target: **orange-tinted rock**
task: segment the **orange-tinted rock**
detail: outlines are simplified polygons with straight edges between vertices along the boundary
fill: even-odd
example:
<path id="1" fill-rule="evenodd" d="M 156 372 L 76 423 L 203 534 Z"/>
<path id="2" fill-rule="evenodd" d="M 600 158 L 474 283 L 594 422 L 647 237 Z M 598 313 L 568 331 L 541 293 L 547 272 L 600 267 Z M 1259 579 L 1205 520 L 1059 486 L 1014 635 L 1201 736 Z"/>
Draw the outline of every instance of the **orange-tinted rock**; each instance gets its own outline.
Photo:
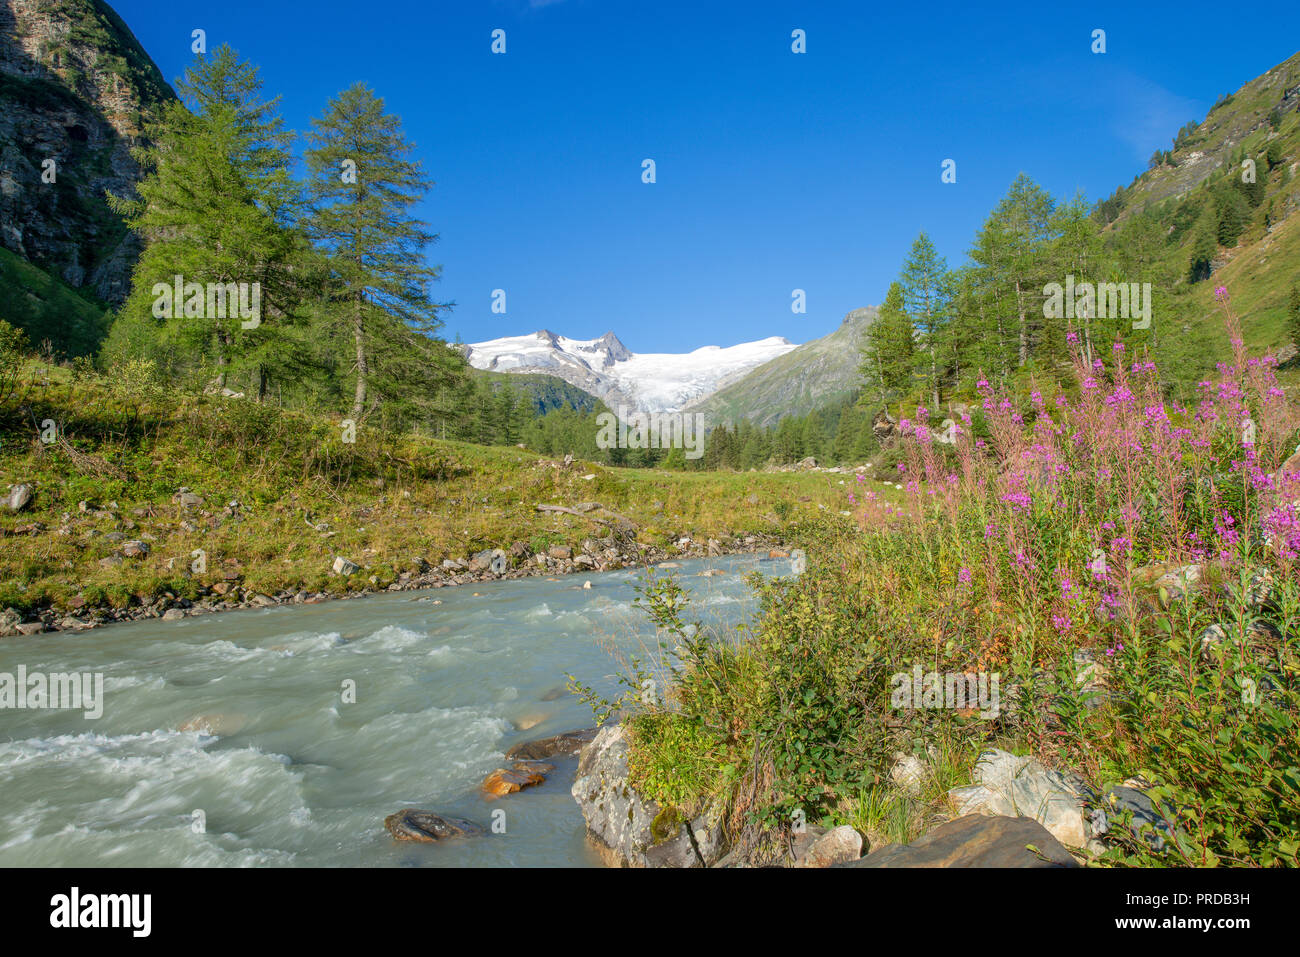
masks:
<path id="1" fill-rule="evenodd" d="M 483 788 L 490 796 L 501 796 L 521 790 L 527 787 L 540 784 L 546 780 L 546 775 L 554 769 L 553 765 L 535 761 L 516 762 L 510 769 L 498 769 L 489 774 L 483 783 Z"/>
<path id="2" fill-rule="evenodd" d="M 770 549 L 768 556 L 770 558 L 789 558 L 791 553 L 780 549 Z"/>

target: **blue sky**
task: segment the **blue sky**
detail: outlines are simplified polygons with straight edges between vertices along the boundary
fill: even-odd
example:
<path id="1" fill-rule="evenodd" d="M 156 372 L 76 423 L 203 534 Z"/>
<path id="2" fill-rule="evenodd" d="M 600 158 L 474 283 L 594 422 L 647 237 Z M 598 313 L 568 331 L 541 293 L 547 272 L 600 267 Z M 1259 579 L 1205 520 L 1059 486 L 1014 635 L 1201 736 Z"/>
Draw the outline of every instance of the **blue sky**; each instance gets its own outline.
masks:
<path id="1" fill-rule="evenodd" d="M 1202 120 L 1214 100 L 1295 53 L 1300 8 L 1195 4 L 939 4 L 635 2 L 628 0 L 387 0 L 383 3 L 222 0 L 109 0 L 171 81 L 190 63 L 191 29 L 205 28 L 210 49 L 225 41 L 259 66 L 291 129 L 305 130 L 332 95 L 362 79 L 398 114 L 436 186 L 419 213 L 441 237 L 428 258 L 444 268 L 434 295 L 455 304 L 443 333 L 469 342 L 543 329 L 587 339 L 613 329 L 633 351 L 682 351 L 779 335 L 799 343 L 826 334 L 853 308 L 881 301 L 914 236 L 925 228 L 952 265 L 960 264 L 979 225 L 1021 170 L 1060 198 L 1081 189 L 1094 201 L 1129 182 L 1188 119 Z M 807 313 L 791 313 L 791 291 L 806 289 Z M 806 31 L 807 53 L 791 52 L 791 31 Z M 506 30 L 506 54 L 491 53 L 491 33 Z M 1106 30 L 1106 53 L 1091 53 L 1093 29 Z M 956 184 L 939 179 L 944 159 L 956 161 Z M 506 314 L 490 311 L 496 288 L 506 290 Z M 657 183 L 641 182 L 645 158 L 655 160 Z"/>

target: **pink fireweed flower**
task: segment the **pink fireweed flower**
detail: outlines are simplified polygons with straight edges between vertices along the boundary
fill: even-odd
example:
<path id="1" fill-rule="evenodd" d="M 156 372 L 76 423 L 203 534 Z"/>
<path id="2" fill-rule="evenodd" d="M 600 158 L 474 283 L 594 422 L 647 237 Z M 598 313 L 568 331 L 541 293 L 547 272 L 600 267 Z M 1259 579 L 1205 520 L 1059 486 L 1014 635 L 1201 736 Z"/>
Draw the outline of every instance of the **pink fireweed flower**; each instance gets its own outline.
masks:
<path id="1" fill-rule="evenodd" d="M 958 576 L 958 582 L 963 585 L 969 585 L 972 580 L 972 575 L 971 570 L 967 567 L 963 566 L 959 571 Z"/>
<path id="2" fill-rule="evenodd" d="M 1225 286 L 1218 286 L 1215 290 L 1215 299 L 1220 302 L 1226 302 L 1229 296 L 1228 291 Z"/>

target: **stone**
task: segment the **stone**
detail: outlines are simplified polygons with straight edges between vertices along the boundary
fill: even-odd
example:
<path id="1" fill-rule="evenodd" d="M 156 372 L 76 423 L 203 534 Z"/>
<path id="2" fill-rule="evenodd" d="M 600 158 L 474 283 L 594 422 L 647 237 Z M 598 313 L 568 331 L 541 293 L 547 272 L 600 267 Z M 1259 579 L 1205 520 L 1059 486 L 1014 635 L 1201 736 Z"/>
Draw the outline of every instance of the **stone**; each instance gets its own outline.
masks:
<path id="1" fill-rule="evenodd" d="M 196 732 L 218 736 L 235 734 L 245 726 L 247 720 L 244 715 L 235 713 L 215 713 L 198 715 L 191 718 L 179 726 L 178 730 L 184 732 Z"/>
<path id="2" fill-rule="evenodd" d="M 558 560 L 565 560 L 571 558 L 572 554 L 572 549 L 566 545 L 555 545 L 548 548 L 547 553 L 551 558 Z"/>
<path id="3" fill-rule="evenodd" d="M 1077 862 L 1052 834 L 1035 821 L 1025 817 L 967 815 L 946 823 L 908 845 L 887 845 L 858 860 L 836 865 L 843 867 L 891 868 L 900 867 L 966 867 L 1023 868 L 1078 867 Z"/>
<path id="4" fill-rule="evenodd" d="M 149 545 L 145 542 L 140 540 L 131 540 L 123 543 L 121 550 L 124 557 L 133 558 L 142 558 L 147 557 L 150 551 Z"/>
<path id="5" fill-rule="evenodd" d="M 1057 840 L 1068 847 L 1084 847 L 1089 837 L 1082 798 L 1059 772 L 1049 769 L 1032 757 L 1015 755 L 996 749 L 988 749 L 981 754 L 973 773 L 974 785 L 950 790 L 948 795 L 959 817 L 977 813 L 1001 816 L 1021 816 L 1031 818 L 1043 825 Z"/>
<path id="6" fill-rule="evenodd" d="M 46 630 L 46 625 L 42 622 L 19 623 L 14 627 L 18 635 L 29 636 L 44 633 Z"/>
<path id="7" fill-rule="evenodd" d="M 442 816 L 430 811 L 411 808 L 406 808 L 385 818 L 384 826 L 395 840 L 429 843 L 448 839 L 482 835 L 487 831 L 481 826 L 466 820 Z"/>
<path id="8" fill-rule="evenodd" d="M 653 800 L 642 796 L 628 784 L 628 744 L 626 727 L 621 723 L 604 726 L 582 750 L 575 780 L 571 791 L 581 810 L 590 835 L 614 865 L 638 867 L 709 867 L 721 860 L 726 850 L 721 828 L 701 814 L 689 820 L 678 808 L 663 807 Z"/>
<path id="9" fill-rule="evenodd" d="M 1094 835 L 1109 833 L 1111 824 L 1128 817 L 1128 829 L 1137 838 L 1144 841 L 1156 852 L 1163 851 L 1167 839 L 1173 839 L 1174 824 L 1158 812 L 1154 804 L 1141 790 L 1125 785 L 1117 785 L 1107 789 L 1092 817 Z"/>
<path id="10" fill-rule="evenodd" d="M 182 487 L 172 498 L 172 502 L 185 508 L 196 508 L 204 504 L 204 499 L 200 496 L 192 492 L 186 487 Z"/>
<path id="11" fill-rule="evenodd" d="M 589 728 L 565 732 L 551 737 L 516 744 L 505 752 L 506 759 L 533 760 L 544 760 L 559 756 L 577 755 L 582 747 L 593 740 L 596 736 L 598 729 Z"/>
<path id="12" fill-rule="evenodd" d="M 21 616 L 19 612 L 12 608 L 7 608 L 0 613 L 0 637 L 8 637 L 18 634 L 18 626 L 21 622 Z"/>
<path id="13" fill-rule="evenodd" d="M 169 621 L 182 619 L 186 617 L 183 609 L 177 608 L 169 608 L 161 616 L 163 620 Z"/>
<path id="14" fill-rule="evenodd" d="M 921 786 L 927 774 L 924 763 L 916 755 L 899 753 L 895 755 L 896 760 L 890 771 L 890 778 L 893 783 L 906 793 L 915 796 L 921 794 Z"/>
<path id="15" fill-rule="evenodd" d="M 30 504 L 33 496 L 33 487 L 29 484 L 24 483 L 13 486 L 10 490 L 8 500 L 8 506 L 11 511 L 17 512 L 22 510 Z"/>
<path id="16" fill-rule="evenodd" d="M 796 858 L 796 867 L 815 868 L 829 867 L 846 862 L 857 861 L 862 855 L 864 843 L 862 836 L 853 827 L 846 825 L 840 825 L 816 837 L 804 845 L 802 854 Z"/>
<path id="17" fill-rule="evenodd" d="M 335 574 L 345 576 L 349 576 L 361 570 L 361 566 L 342 556 L 336 556 L 332 567 Z"/>
<path id="18" fill-rule="evenodd" d="M 555 766 L 538 761 L 521 761 L 516 763 L 509 769 L 498 769 L 490 773 L 481 786 L 490 796 L 504 796 L 544 782 L 548 773 L 553 770 Z"/>
<path id="19" fill-rule="evenodd" d="M 790 552 L 775 548 L 770 550 L 769 549 L 768 558 L 773 559 L 782 559 L 790 557 Z"/>
<path id="20" fill-rule="evenodd" d="M 1202 657 L 1211 657 L 1216 649 L 1228 641 L 1228 633 L 1220 624 L 1211 624 L 1204 629 L 1199 636 L 1199 644 Z"/>
<path id="21" fill-rule="evenodd" d="M 495 574 L 503 574 L 508 566 L 507 554 L 501 549 L 486 549 L 474 554 L 470 559 L 467 567 L 472 571 L 490 571 Z"/>

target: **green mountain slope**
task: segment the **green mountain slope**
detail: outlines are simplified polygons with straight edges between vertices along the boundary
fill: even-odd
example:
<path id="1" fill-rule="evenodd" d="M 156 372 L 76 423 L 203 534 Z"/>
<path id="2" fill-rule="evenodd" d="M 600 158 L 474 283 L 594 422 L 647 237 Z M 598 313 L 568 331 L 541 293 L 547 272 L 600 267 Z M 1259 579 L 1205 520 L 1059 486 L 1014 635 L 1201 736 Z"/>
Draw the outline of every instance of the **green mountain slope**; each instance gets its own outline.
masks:
<path id="1" fill-rule="evenodd" d="M 713 394 L 688 406 L 687 411 L 705 413 L 709 426 L 746 420 L 761 426 L 770 426 L 789 415 L 801 415 L 840 402 L 859 386 L 858 367 L 861 361 L 860 352 L 866 331 L 876 316 L 876 307 L 869 306 L 848 313 L 838 328 L 829 334 L 805 344 L 756 368 Z"/>
<path id="2" fill-rule="evenodd" d="M 33 347 L 38 348 L 48 339 L 51 343 L 62 341 L 73 354 L 90 352 L 103 336 L 109 323 L 109 315 L 104 307 L 88 301 L 55 277 L 0 246 L 0 318 L 24 330 Z"/>
<path id="3" fill-rule="evenodd" d="M 1225 286 L 1249 347 L 1275 349 L 1284 362 L 1293 358 L 1297 350 L 1285 327 L 1290 286 L 1300 281 L 1300 230 L 1295 213 L 1300 210 L 1300 56 L 1300 52 L 1221 99 L 1200 124 L 1190 123 L 1175 137 L 1172 148 L 1153 157 L 1151 167 L 1099 205 L 1097 214 L 1108 223 L 1108 234 L 1116 239 L 1138 215 L 1149 215 L 1161 224 L 1167 240 L 1162 255 L 1170 277 L 1169 314 L 1155 319 L 1166 335 L 1181 344 L 1189 375 L 1204 373 L 1229 348 L 1214 290 Z M 1197 253 L 1197 228 L 1202 216 L 1212 219 L 1216 207 L 1220 227 L 1206 273 L 1195 282 L 1189 268 Z M 1222 236 L 1224 216 L 1237 216 L 1237 223 Z M 1285 377 L 1293 380 L 1298 375 L 1292 362 Z M 1244 203 L 1229 194 L 1239 191 Z"/>
<path id="4" fill-rule="evenodd" d="M 494 384 L 496 388 L 511 388 L 517 395 L 528 396 L 535 415 L 541 415 L 556 409 L 568 409 L 580 412 L 604 410 L 604 404 L 594 396 L 556 376 L 531 373 L 506 373 L 489 371 L 466 367 L 470 376 L 477 379 L 484 379 Z"/>

